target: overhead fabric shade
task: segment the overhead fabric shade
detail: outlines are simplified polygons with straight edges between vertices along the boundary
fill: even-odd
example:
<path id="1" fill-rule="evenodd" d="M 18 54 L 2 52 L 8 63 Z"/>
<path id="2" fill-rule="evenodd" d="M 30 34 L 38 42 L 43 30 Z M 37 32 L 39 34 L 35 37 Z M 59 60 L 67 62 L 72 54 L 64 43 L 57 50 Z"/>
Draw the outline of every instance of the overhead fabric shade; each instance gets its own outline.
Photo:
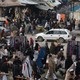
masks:
<path id="1" fill-rule="evenodd" d="M 38 5 L 35 5 L 36 7 L 42 10 L 46 10 L 53 9 L 53 7 L 52 7 L 45 2 L 41 2 L 43 3 L 39 3 Z"/>
<path id="2" fill-rule="evenodd" d="M 24 4 L 22 4 L 16 0 L 5 0 L 2 2 L 0 2 L 0 7 L 4 7 L 15 6 L 24 6 Z"/>
<path id="3" fill-rule="evenodd" d="M 55 6 L 57 6 L 61 4 L 58 0 L 54 0 L 56 1 L 52 4 Z"/>
<path id="4" fill-rule="evenodd" d="M 18 0 L 18 2 L 25 4 L 39 4 L 37 2 L 30 0 Z"/>
<path id="5" fill-rule="evenodd" d="M 45 0 L 41 2 L 38 2 L 38 6 L 37 4 L 36 7 L 42 10 L 45 10 L 54 9 L 52 8 L 61 4 L 58 0 L 55 0 L 54 2 L 51 0 Z"/>

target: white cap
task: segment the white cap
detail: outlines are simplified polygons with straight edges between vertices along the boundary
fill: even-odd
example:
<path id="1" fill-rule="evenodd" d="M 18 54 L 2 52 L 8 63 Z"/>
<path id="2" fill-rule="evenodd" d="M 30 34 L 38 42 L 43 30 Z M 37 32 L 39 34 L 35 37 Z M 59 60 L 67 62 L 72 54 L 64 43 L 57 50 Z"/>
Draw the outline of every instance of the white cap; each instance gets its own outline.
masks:
<path id="1" fill-rule="evenodd" d="M 73 69 L 68 70 L 71 72 L 75 70 Z"/>

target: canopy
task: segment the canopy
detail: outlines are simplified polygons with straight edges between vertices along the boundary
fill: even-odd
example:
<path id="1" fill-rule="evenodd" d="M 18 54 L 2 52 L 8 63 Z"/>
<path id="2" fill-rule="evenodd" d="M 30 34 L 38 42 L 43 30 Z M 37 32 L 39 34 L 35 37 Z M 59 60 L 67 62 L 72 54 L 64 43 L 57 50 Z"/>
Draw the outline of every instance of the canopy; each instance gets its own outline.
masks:
<path id="1" fill-rule="evenodd" d="M 49 0 L 45 2 L 50 6 L 53 7 L 57 6 L 61 4 L 58 0 L 55 0 L 54 2 L 51 0 L 50 2 Z"/>
<path id="2" fill-rule="evenodd" d="M 53 9 L 53 7 L 52 7 L 45 2 L 42 2 L 37 5 L 35 5 L 36 7 L 42 10 L 46 10 Z"/>
<path id="3" fill-rule="evenodd" d="M 51 1 L 53 0 L 43 0 L 45 1 L 40 1 L 42 2 L 37 1 L 38 5 L 36 5 L 36 7 L 42 10 L 46 10 L 53 9 L 53 7 L 57 6 L 61 4 L 62 3 L 57 0 Z"/>
<path id="4" fill-rule="evenodd" d="M 0 2 L 0 7 L 4 7 L 15 6 L 24 6 L 24 4 L 22 4 L 16 0 L 5 0 L 4 2 Z"/>
<path id="5" fill-rule="evenodd" d="M 57 6 L 61 4 L 58 0 L 54 0 L 56 1 L 52 4 L 55 6 Z"/>
<path id="6" fill-rule="evenodd" d="M 75 11 L 79 11 L 80 9 L 80 5 L 76 5 L 78 6 L 75 6 L 69 9 L 72 11 L 75 12 Z"/>
<path id="7" fill-rule="evenodd" d="M 30 0 L 18 0 L 18 2 L 25 4 L 33 4 L 31 5 L 35 4 L 39 4 L 37 2 Z"/>

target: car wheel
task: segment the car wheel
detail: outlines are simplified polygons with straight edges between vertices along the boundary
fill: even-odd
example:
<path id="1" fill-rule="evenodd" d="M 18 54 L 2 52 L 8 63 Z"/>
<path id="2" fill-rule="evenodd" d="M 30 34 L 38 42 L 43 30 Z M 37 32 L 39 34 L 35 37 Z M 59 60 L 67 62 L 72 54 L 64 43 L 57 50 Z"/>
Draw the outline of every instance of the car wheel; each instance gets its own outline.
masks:
<path id="1" fill-rule="evenodd" d="M 58 40 L 61 44 L 62 42 L 63 44 L 64 40 L 63 38 L 59 38 Z"/>
<path id="2" fill-rule="evenodd" d="M 40 42 L 42 42 L 44 39 L 40 36 L 36 39 Z"/>

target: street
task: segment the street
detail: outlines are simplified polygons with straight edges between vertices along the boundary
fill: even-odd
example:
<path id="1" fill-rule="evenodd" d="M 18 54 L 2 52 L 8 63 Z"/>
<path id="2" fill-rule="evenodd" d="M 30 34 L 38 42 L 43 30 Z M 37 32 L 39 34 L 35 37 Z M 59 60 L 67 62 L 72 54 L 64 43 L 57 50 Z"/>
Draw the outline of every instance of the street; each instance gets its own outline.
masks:
<path id="1" fill-rule="evenodd" d="M 62 44 L 64 47 L 64 55 L 66 59 L 67 46 L 67 43 L 62 43 Z M 30 38 L 34 38 L 32 39 L 35 40 L 35 35 L 28 34 L 26 35 L 29 41 Z M 76 41 L 80 41 L 80 36 L 76 36 Z M 48 46 L 50 47 L 51 43 L 52 42 L 48 42 Z M 39 44 L 41 43 L 40 41 Z"/>
<path id="2" fill-rule="evenodd" d="M 64 51 L 63 51 L 65 58 L 66 58 L 67 53 L 66 55 L 67 49 L 67 41 L 66 43 L 62 43 L 62 44 L 64 47 Z M 34 38 L 32 39 L 35 40 L 35 35 L 31 35 L 30 34 L 26 35 L 29 41 L 30 38 Z M 42 75 L 40 76 L 42 76 L 42 80 L 44 80 L 45 75 L 46 75 L 46 71 L 45 70 L 45 74 Z M 77 36 L 76 39 L 76 41 L 80 41 L 80 36 Z M 51 43 L 52 42 L 48 42 L 48 46 L 50 47 Z M 60 78 L 59 78 L 59 80 L 64 80 Z M 42 42 L 39 42 L 40 45 Z"/>

